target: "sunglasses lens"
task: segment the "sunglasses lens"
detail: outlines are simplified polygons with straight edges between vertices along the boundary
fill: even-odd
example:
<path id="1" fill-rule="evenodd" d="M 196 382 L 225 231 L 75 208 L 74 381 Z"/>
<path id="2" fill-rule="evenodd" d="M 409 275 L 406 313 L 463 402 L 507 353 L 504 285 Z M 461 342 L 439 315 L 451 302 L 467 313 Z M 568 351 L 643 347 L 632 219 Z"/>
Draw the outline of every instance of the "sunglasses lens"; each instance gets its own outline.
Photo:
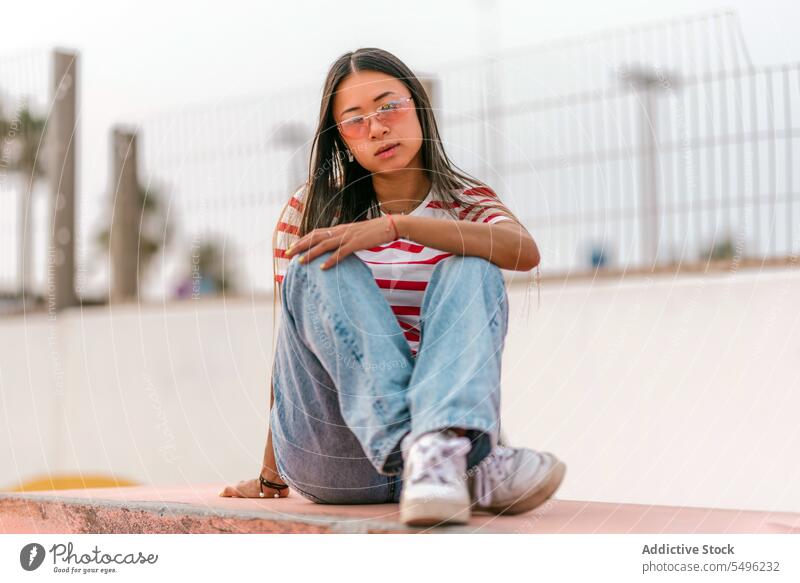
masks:
<path id="1" fill-rule="evenodd" d="M 359 138 L 364 136 L 367 128 L 367 121 L 362 117 L 348 120 L 341 123 L 340 127 L 342 135 L 349 138 Z"/>
<path id="2" fill-rule="evenodd" d="M 408 104 L 401 101 L 393 101 L 386 104 L 377 114 L 378 119 L 382 122 L 392 122 L 402 117 L 409 109 Z"/>

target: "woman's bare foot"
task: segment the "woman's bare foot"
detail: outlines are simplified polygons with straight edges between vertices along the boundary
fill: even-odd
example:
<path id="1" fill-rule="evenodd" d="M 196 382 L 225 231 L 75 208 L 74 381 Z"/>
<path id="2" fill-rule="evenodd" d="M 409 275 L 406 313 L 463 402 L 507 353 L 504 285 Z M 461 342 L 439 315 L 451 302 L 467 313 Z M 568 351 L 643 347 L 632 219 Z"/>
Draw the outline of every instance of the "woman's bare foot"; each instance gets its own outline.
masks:
<path id="1" fill-rule="evenodd" d="M 282 498 L 288 497 L 290 488 L 278 489 L 274 489 L 267 486 L 261 486 L 258 478 L 241 481 L 234 486 L 226 486 L 219 494 L 220 497 L 260 498 L 262 490 L 265 498 L 274 498 L 276 493 Z M 271 482 L 283 484 L 279 479 L 270 479 Z"/>

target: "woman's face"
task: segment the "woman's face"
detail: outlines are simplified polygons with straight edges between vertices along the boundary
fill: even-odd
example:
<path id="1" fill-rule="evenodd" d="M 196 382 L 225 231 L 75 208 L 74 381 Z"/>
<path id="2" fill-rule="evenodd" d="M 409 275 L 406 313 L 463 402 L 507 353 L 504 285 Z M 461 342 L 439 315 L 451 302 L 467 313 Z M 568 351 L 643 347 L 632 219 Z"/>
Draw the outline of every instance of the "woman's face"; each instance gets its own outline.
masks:
<path id="1" fill-rule="evenodd" d="M 362 137 L 341 137 L 358 163 L 370 172 L 382 173 L 409 167 L 421 167 L 422 130 L 412 101 L 407 103 L 410 108 L 390 123 L 380 121 L 376 115 L 366 119 L 367 128 Z M 363 71 L 350 74 L 341 81 L 333 99 L 333 116 L 337 123 L 354 116 L 372 114 L 380 107 L 388 102 L 411 96 L 410 92 L 402 82 L 391 76 L 377 71 Z M 394 148 L 379 157 L 378 151 L 394 144 L 398 144 Z"/>

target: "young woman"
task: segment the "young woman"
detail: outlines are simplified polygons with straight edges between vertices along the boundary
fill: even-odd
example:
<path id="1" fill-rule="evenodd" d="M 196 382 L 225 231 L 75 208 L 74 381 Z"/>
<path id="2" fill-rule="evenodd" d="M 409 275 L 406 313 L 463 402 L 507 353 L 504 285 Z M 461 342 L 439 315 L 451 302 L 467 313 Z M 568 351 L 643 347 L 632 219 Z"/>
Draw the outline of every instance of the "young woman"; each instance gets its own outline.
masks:
<path id="1" fill-rule="evenodd" d="M 290 197 L 277 227 L 274 242 L 275 281 L 283 309 L 272 376 L 270 425 L 261 476 L 224 489 L 221 496 L 288 496 L 287 484 L 312 502 L 338 504 L 400 502 L 401 521 L 414 525 L 468 522 L 472 510 L 509 514 L 527 511 L 547 500 L 561 484 L 566 467 L 553 454 L 499 444 L 501 359 L 508 323 L 508 299 L 501 269 L 529 271 L 539 263 L 539 253 L 533 238 L 491 188 L 455 168 L 444 151 L 428 96 L 410 69 L 390 52 L 367 47 L 341 56 L 332 66 L 326 78 L 307 182 Z"/>

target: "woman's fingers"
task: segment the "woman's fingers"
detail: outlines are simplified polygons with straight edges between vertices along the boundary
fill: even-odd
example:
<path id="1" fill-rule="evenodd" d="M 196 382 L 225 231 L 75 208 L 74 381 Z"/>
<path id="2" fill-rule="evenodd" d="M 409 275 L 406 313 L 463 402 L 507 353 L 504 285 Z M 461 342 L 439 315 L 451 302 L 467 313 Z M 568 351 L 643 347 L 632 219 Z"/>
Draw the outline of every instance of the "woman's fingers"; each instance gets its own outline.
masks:
<path id="1" fill-rule="evenodd" d="M 319 255 L 331 250 L 335 250 L 334 255 L 321 265 L 323 269 L 334 266 L 342 259 L 357 249 L 366 248 L 375 243 L 367 243 L 375 232 L 369 237 L 361 236 L 365 231 L 353 230 L 354 228 L 365 229 L 371 221 L 357 224 L 341 225 L 328 228 L 316 229 L 298 240 L 287 250 L 285 256 L 290 259 L 295 255 L 302 252 L 299 261 L 305 264 L 309 263 Z M 380 241 L 383 236 L 383 229 L 381 229 L 380 236 L 375 240 Z M 354 244 L 356 240 L 360 241 L 361 247 Z"/>
<path id="2" fill-rule="evenodd" d="M 343 236 L 337 237 L 335 236 L 321 241 L 310 249 L 303 255 L 300 258 L 300 262 L 306 264 L 311 262 L 315 258 L 321 254 L 332 249 L 334 249 L 340 246 L 344 238 Z"/>
<path id="3" fill-rule="evenodd" d="M 304 250 L 307 246 L 311 235 L 315 234 L 312 232 L 302 237 L 288 248 L 286 250 L 285 257 L 291 258 L 295 254 L 300 251 Z"/>
<path id="4" fill-rule="evenodd" d="M 337 265 L 339 261 L 345 257 L 350 254 L 355 250 L 353 247 L 346 245 L 342 245 L 335 251 L 333 253 L 326 261 L 321 264 L 321 269 L 326 269 Z"/>
<path id="5" fill-rule="evenodd" d="M 302 237 L 287 249 L 286 256 L 290 258 L 297 253 L 310 248 L 319 243 L 336 237 L 338 230 L 334 227 L 328 228 L 316 229 Z"/>

